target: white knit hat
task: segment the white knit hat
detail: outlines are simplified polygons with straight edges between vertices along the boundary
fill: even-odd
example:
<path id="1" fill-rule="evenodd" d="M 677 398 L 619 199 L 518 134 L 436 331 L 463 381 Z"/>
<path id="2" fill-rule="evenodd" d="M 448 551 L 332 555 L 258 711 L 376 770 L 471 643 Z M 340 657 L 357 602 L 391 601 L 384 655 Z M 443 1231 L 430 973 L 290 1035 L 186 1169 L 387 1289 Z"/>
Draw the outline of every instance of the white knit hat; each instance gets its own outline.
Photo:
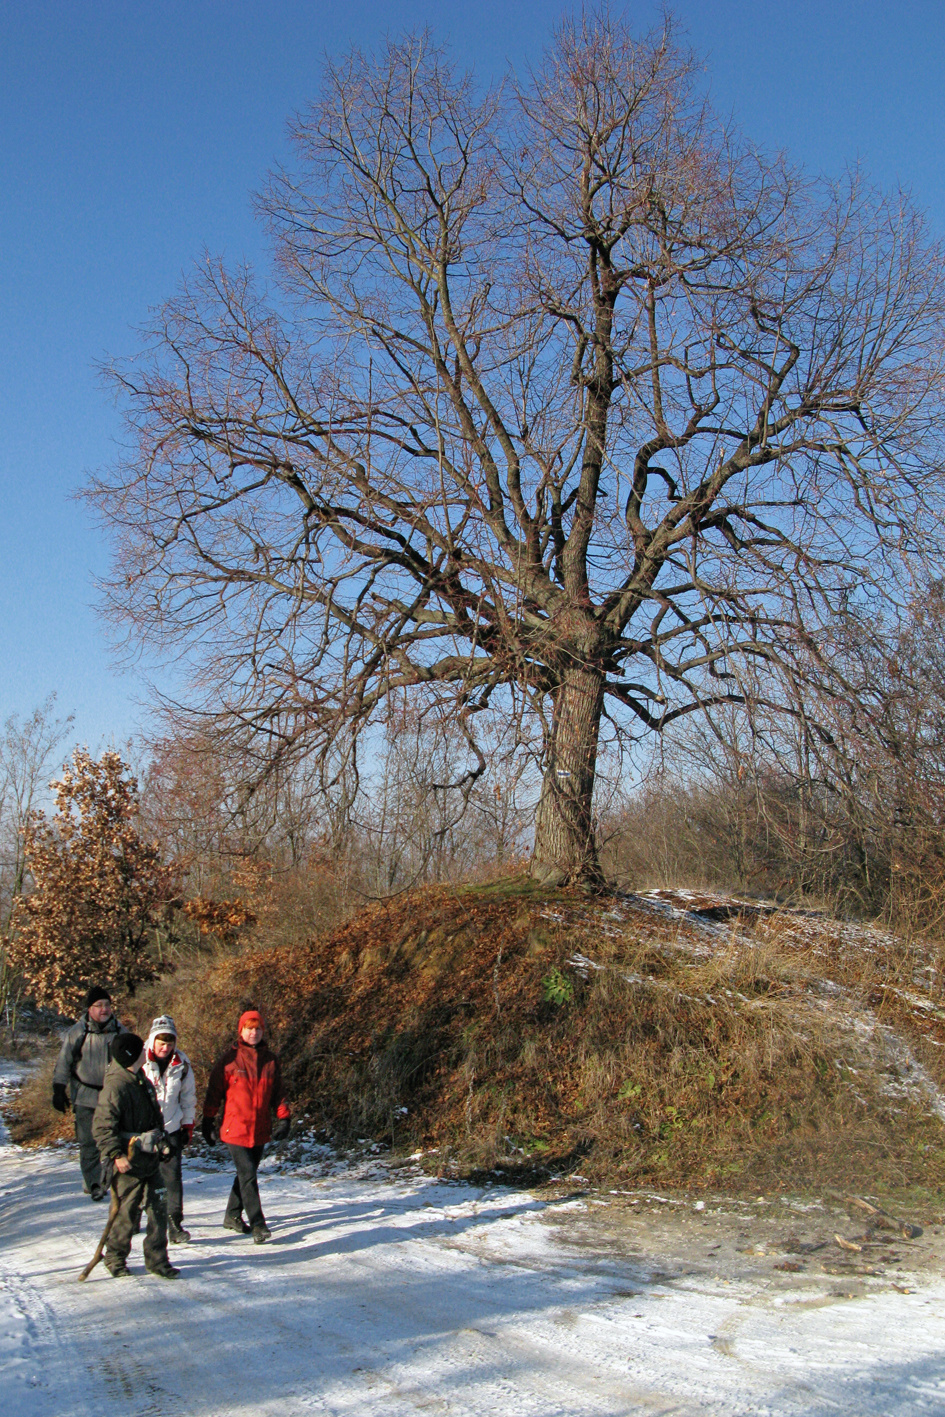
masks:
<path id="1" fill-rule="evenodd" d="M 152 1023 L 149 1036 L 152 1039 L 160 1035 L 171 1035 L 176 1039 L 179 1035 L 173 1018 L 167 1015 L 162 1015 L 154 1019 Z"/>

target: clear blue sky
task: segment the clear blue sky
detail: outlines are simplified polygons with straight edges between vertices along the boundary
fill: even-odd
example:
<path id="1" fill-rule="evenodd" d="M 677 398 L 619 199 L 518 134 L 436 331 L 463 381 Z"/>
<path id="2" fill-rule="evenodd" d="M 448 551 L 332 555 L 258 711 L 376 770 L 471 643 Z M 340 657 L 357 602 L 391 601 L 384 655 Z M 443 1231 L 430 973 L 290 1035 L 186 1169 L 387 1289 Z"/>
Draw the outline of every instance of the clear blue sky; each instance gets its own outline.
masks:
<path id="1" fill-rule="evenodd" d="M 236 259 L 265 257 L 250 211 L 250 195 L 272 162 L 285 154 L 284 119 L 314 95 L 321 54 L 428 23 L 486 75 L 538 56 L 553 22 L 565 9 L 551 0 L 480 0 L 475 4 L 302 0 L 30 0 L 0 5 L 0 715 L 28 712 L 53 689 L 63 712 L 75 712 L 77 739 L 95 748 L 126 739 L 142 720 L 146 687 L 140 671 L 117 672 L 96 612 L 93 579 L 106 566 L 106 546 L 73 494 L 89 472 L 114 458 L 119 423 L 95 370 L 97 361 L 135 348 L 134 327 L 167 295 L 203 245 Z M 857 160 L 883 185 L 904 184 L 945 235 L 943 87 L 945 14 L 944 0 L 790 0 L 683 0 L 673 8 L 705 60 L 712 97 L 758 142 L 785 149 L 811 169 L 836 172 Z M 640 29 L 659 17 L 659 6 L 643 3 L 625 7 Z"/>

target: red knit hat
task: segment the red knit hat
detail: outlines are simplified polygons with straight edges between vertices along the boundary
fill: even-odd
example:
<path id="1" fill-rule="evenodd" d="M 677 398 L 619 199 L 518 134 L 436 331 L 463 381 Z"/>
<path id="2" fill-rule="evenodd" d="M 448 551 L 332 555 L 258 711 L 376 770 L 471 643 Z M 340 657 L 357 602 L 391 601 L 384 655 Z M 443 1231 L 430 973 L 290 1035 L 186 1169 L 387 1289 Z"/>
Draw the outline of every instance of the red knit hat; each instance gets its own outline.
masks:
<path id="1" fill-rule="evenodd" d="M 265 1029 L 265 1023 L 261 1014 L 255 1010 L 248 1010 L 241 1015 L 238 1026 L 238 1031 L 241 1035 L 244 1027 L 259 1027 Z"/>

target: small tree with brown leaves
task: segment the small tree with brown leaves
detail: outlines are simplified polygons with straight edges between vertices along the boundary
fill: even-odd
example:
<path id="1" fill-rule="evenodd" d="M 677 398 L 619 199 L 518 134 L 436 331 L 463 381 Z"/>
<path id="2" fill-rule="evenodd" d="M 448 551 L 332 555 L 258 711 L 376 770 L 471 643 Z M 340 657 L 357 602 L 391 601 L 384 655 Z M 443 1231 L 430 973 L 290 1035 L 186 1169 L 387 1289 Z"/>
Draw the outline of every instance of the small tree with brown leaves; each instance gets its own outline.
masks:
<path id="1" fill-rule="evenodd" d="M 138 785 L 117 753 L 107 752 L 96 762 L 86 750 L 77 749 L 59 782 L 53 782 L 57 810 L 49 820 L 40 811 L 31 815 L 25 834 L 25 861 L 34 889 L 18 900 L 14 914 L 11 955 L 39 1003 L 67 1012 L 74 1008 L 89 983 L 95 982 L 132 994 L 139 983 L 155 975 L 149 949 L 151 928 L 158 909 L 171 895 L 173 879 L 155 847 L 140 838 L 135 823 L 138 812 Z"/>

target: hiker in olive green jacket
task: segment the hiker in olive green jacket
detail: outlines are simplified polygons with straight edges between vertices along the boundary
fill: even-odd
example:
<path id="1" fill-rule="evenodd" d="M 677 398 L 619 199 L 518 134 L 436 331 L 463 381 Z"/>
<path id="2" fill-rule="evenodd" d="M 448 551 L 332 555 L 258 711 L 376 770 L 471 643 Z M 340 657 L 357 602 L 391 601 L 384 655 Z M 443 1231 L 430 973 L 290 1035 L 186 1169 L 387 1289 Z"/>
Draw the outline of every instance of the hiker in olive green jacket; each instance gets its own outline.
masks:
<path id="1" fill-rule="evenodd" d="M 152 1084 L 140 1071 L 144 1058 L 144 1042 L 138 1035 L 127 1033 L 116 1037 L 93 1119 L 92 1131 L 114 1191 L 113 1205 L 118 1206 L 105 1247 L 104 1264 L 114 1278 L 129 1275 L 126 1263 L 142 1209 L 147 1213 L 147 1227 L 143 1245 L 146 1270 L 161 1277 L 176 1278 L 180 1271 L 170 1264 L 167 1251 L 166 1195 L 160 1175 L 161 1146 L 165 1138 L 160 1107 Z"/>

